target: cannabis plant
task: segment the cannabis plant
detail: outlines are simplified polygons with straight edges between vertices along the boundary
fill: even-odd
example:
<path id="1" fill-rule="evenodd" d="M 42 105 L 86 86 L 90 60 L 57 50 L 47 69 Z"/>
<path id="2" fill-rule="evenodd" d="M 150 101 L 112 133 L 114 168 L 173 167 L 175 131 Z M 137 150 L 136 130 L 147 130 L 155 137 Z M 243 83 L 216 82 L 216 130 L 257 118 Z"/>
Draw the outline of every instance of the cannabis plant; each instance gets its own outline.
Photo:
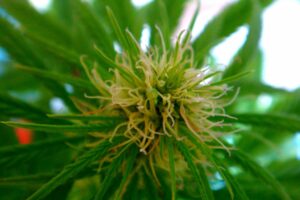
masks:
<path id="1" fill-rule="evenodd" d="M 202 33 L 195 37 L 191 33 L 199 12 L 199 5 L 186 29 L 176 32 L 180 18 L 188 0 L 156 0 L 142 7 L 135 7 L 130 0 L 95 0 L 87 2 L 76 0 L 53 0 L 50 8 L 45 12 L 38 12 L 25 0 L 1 0 L 0 44 L 9 59 L 2 61 L 0 104 L 1 109 L 0 176 L 0 199 L 174 199 L 281 199 L 300 198 L 300 194 L 297 190 L 297 179 L 299 175 L 299 164 L 293 156 L 278 156 L 287 152 L 282 148 L 283 141 L 288 141 L 300 128 L 300 121 L 297 117 L 299 106 L 295 99 L 297 92 L 288 92 L 265 85 L 260 81 L 262 52 L 258 49 L 261 30 L 261 13 L 273 1 L 269 0 L 237 1 L 227 7 L 208 23 Z M 248 27 L 248 35 L 228 66 L 220 68 L 211 54 L 213 48 L 242 26 Z M 263 94 L 275 99 L 271 107 L 262 107 L 256 100 Z M 142 45 L 140 39 L 146 27 L 150 34 L 148 46 Z M 20 144 L 20 131 L 29 144 Z M 61 109 L 53 109 L 53 102 L 61 102 Z"/>

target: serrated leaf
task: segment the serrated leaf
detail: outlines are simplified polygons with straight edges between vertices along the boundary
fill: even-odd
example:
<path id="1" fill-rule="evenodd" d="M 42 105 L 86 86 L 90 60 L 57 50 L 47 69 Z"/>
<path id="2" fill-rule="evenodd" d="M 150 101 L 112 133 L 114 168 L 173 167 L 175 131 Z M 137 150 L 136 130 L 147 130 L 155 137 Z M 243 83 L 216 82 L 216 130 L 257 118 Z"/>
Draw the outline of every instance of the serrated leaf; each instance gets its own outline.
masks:
<path id="1" fill-rule="evenodd" d="M 108 6 L 114 12 L 116 19 L 117 19 L 121 29 L 124 30 L 127 28 L 132 32 L 135 37 L 139 38 L 141 33 L 141 31 L 143 24 L 142 18 L 140 17 L 140 13 L 138 13 L 138 9 L 135 8 L 131 0 L 124 0 L 120 1 L 116 0 L 94 0 L 92 6 L 93 4 L 93 8 L 95 8 L 96 12 L 100 16 L 102 20 L 107 19 L 107 16 L 103 13 L 105 13 L 105 7 Z"/>
<path id="2" fill-rule="evenodd" d="M 137 173 L 135 173 L 132 178 L 128 185 L 124 195 L 123 194 L 123 199 L 126 199 L 139 200 L 139 193 L 138 195 L 139 190 L 136 186 L 138 185 L 139 177 Z M 155 198 L 157 196 L 154 196 L 153 194 L 155 200 L 159 198 Z M 154 192 L 157 190 L 153 190 Z M 147 181 L 146 183 L 148 183 Z"/>
<path id="3" fill-rule="evenodd" d="M 169 161 L 170 172 L 171 182 L 172 198 L 172 200 L 175 200 L 176 198 L 176 181 L 175 162 L 174 153 L 174 149 L 172 141 L 169 141 L 168 139 L 167 143 L 168 147 Z"/>
<path id="4" fill-rule="evenodd" d="M 247 200 L 249 199 L 247 195 L 240 184 L 238 182 L 233 175 L 231 175 L 228 168 L 224 162 L 223 160 L 219 160 L 219 158 L 215 157 L 213 159 L 219 172 L 226 183 L 226 187 L 227 187 L 232 199 Z"/>
<path id="5" fill-rule="evenodd" d="M 131 82 L 132 80 L 131 81 L 131 76 L 130 72 L 129 72 L 122 67 L 117 64 L 116 63 L 116 62 L 107 56 L 102 50 L 95 46 L 95 49 L 102 62 L 110 67 L 118 69 L 122 74 L 127 81 Z M 86 68 L 85 70 L 87 70 Z"/>
<path id="6" fill-rule="evenodd" d="M 80 69 L 80 64 L 79 60 L 80 56 L 80 53 L 76 52 L 75 51 L 75 50 L 62 45 L 63 44 L 58 44 L 54 41 L 50 40 L 49 38 L 45 38 L 45 36 L 38 35 L 35 33 L 29 32 L 31 33 L 26 33 L 28 38 L 30 38 L 34 44 L 38 46 L 47 52 L 61 59 L 66 63 L 70 64 Z"/>
<path id="7" fill-rule="evenodd" d="M 300 118 L 294 117 L 295 116 L 282 115 L 262 114 L 250 114 L 252 113 L 246 114 L 232 114 L 233 116 L 237 118 L 237 120 L 227 118 L 226 121 L 233 123 L 237 123 L 250 124 L 248 125 L 263 127 L 269 129 L 284 130 L 293 132 L 300 131 Z"/>
<path id="8" fill-rule="evenodd" d="M 96 160 L 100 158 L 106 154 L 109 150 L 112 147 L 122 139 L 123 138 L 114 138 L 116 139 L 112 143 L 108 141 L 105 141 L 100 144 L 96 147 L 92 149 L 85 153 L 74 162 L 66 166 L 61 172 L 40 188 L 33 194 L 29 197 L 28 198 L 27 200 L 36 200 L 41 199 L 45 197 L 56 188 L 64 183 L 71 178 L 78 174 Z"/>
<path id="9" fill-rule="evenodd" d="M 139 10 L 140 11 L 140 15 L 144 16 L 144 20 L 151 28 L 151 45 L 156 44 L 156 45 L 160 43 L 160 40 L 155 29 L 155 26 L 157 26 L 161 29 L 166 40 L 167 46 L 170 45 L 170 34 L 173 33 L 178 25 L 180 18 L 182 15 L 187 1 L 183 0 L 157 0 L 150 3 L 144 7 Z M 159 8 L 160 12 L 158 13 L 157 11 Z"/>
<path id="10" fill-rule="evenodd" d="M 24 35 L 20 33 L 18 29 L 16 28 L 4 18 L 0 17 L 0 24 L 1 28 L 0 37 L 0 42 L 1 46 L 5 48 L 5 49 L 9 54 L 11 56 L 17 61 L 21 63 L 23 63 L 27 65 L 32 65 L 36 67 L 43 68 L 44 68 L 44 64 L 43 62 L 39 57 L 37 53 L 32 46 L 29 42 L 24 36 Z"/>
<path id="11" fill-rule="evenodd" d="M 56 115 L 50 114 L 52 115 L 48 115 L 48 117 L 62 119 L 78 120 L 87 121 L 117 121 L 121 121 L 125 119 L 125 117 L 117 116 L 112 116 L 94 115 Z"/>
<path id="12" fill-rule="evenodd" d="M 211 86 L 226 84 L 234 81 L 235 81 L 245 76 L 246 76 L 252 72 L 246 71 L 246 72 L 242 72 L 240 73 L 234 74 L 231 76 L 229 76 L 219 81 L 211 83 L 211 84 L 208 85 Z"/>
<path id="13" fill-rule="evenodd" d="M 113 179 L 115 179 L 116 174 L 119 170 L 120 169 L 123 162 L 125 158 L 125 155 L 128 153 L 125 149 L 119 156 L 113 160 L 105 174 L 105 177 L 101 184 L 100 188 L 99 188 L 97 193 L 94 199 L 97 200 L 102 200 L 109 187 L 111 186 Z M 127 147 L 122 147 L 125 148 Z"/>
<path id="14" fill-rule="evenodd" d="M 113 50 L 112 45 L 113 41 L 112 39 L 105 29 L 102 22 L 95 13 L 93 9 L 86 3 L 88 2 L 84 2 L 77 0 L 71 2 L 72 8 L 74 12 L 74 15 L 78 18 L 76 22 L 83 26 L 84 28 L 83 30 L 93 43 L 102 48 L 105 48 L 105 51 L 112 55 Z"/>
<path id="15" fill-rule="evenodd" d="M 245 80 L 243 79 L 232 83 L 235 87 L 239 87 L 242 88 L 239 95 L 247 95 L 251 94 L 253 95 L 266 94 L 264 93 L 271 94 L 275 94 L 288 95 L 293 93 L 284 89 L 274 87 L 260 82 L 247 79 Z"/>
<path id="16" fill-rule="evenodd" d="M 130 51 L 130 49 L 131 49 L 129 44 L 120 26 L 119 25 L 119 24 L 112 10 L 108 7 L 106 7 L 107 13 L 111 24 L 113 28 L 115 34 L 122 47 L 127 50 Z"/>
<path id="17" fill-rule="evenodd" d="M 64 124 L 68 124 L 70 123 L 62 119 L 52 119 L 48 117 L 46 111 L 45 111 L 34 106 L 28 103 L 22 101 L 11 96 L 6 94 L 0 93 L 0 107 L 1 111 L 0 116 L 3 115 L 5 120 L 9 119 L 9 117 L 20 118 L 28 120 L 32 120 L 36 122 L 43 123 L 51 123 Z"/>
<path id="18" fill-rule="evenodd" d="M 290 198 L 281 184 L 266 170 L 262 167 L 257 164 L 253 159 L 246 154 L 240 151 L 236 150 L 231 152 L 231 158 L 235 160 L 238 164 L 242 166 L 244 170 L 249 171 L 253 176 L 262 180 L 266 185 L 271 186 L 281 199 L 286 200 L 290 200 Z"/>
<path id="19" fill-rule="evenodd" d="M 54 176 L 56 174 L 52 173 L 40 173 L 38 174 L 31 175 L 17 176 L 4 178 L 0 178 L 0 184 L 1 186 L 12 185 L 18 185 L 16 186 L 23 185 L 28 185 L 28 188 L 34 182 L 44 182 L 48 180 Z"/>
<path id="20" fill-rule="evenodd" d="M 47 38 L 52 39 L 61 44 L 67 44 L 70 38 L 69 33 L 67 28 L 62 26 L 59 22 L 54 20 L 48 16 L 41 14 L 30 5 L 28 1 L 10 0 L 1 0 L 0 5 L 10 14 L 15 18 L 16 18 L 21 25 L 23 29 L 25 29 L 28 31 L 34 32 L 37 34 L 45 36 Z M 34 18 L 34 23 L 32 22 Z M 19 11 L 22 10 L 22 12 Z"/>
<path id="21" fill-rule="evenodd" d="M 245 68 L 252 59 L 254 56 L 258 51 L 259 44 L 262 30 L 262 9 L 258 0 L 253 0 L 251 6 L 251 15 L 248 27 L 249 31 L 248 35 L 244 44 L 237 53 L 234 57 L 232 62 L 227 68 L 224 73 L 223 78 L 227 79 L 226 78 L 242 72 L 246 69 Z"/>
<path id="22" fill-rule="evenodd" d="M 8 107 L 17 108 L 20 110 L 25 113 L 30 113 L 36 115 L 37 119 L 38 117 L 43 118 L 47 118 L 46 114 L 44 111 L 34 107 L 34 106 L 9 96 L 9 95 L 4 94 L 0 93 L 0 104 L 4 104 L 10 106 Z"/>
<path id="23" fill-rule="evenodd" d="M 22 65 L 18 64 L 16 64 L 17 69 L 19 69 L 40 77 L 43 78 L 51 79 L 62 83 L 68 83 L 78 87 L 90 89 L 94 89 L 94 86 L 88 81 L 78 78 L 64 74 L 43 70 L 38 69 Z"/>
<path id="24" fill-rule="evenodd" d="M 53 132 L 72 132 L 76 133 L 80 132 L 81 134 L 84 133 L 92 131 L 108 131 L 113 129 L 114 128 L 114 124 L 113 123 L 97 124 L 77 125 L 63 125 L 43 124 L 29 123 L 9 122 L 2 122 L 2 123 L 12 127 L 17 127 L 26 128 L 38 131 Z"/>
<path id="25" fill-rule="evenodd" d="M 202 200 L 210 200 L 214 199 L 213 196 L 212 191 L 210 188 L 207 178 L 207 176 L 202 166 L 196 166 L 188 149 L 182 142 L 178 142 L 176 143 L 178 148 L 182 154 L 187 163 L 190 170 L 198 185 L 200 194 Z"/>
<path id="26" fill-rule="evenodd" d="M 198 38 L 196 38 L 193 44 L 196 54 L 196 59 L 202 64 L 204 60 L 211 48 L 222 41 L 225 38 L 237 30 L 237 28 L 243 25 L 249 21 L 249 17 L 251 13 L 251 5 L 252 1 L 238 1 L 230 5 L 223 10 L 220 14 L 216 16 L 206 25 L 204 30 Z M 267 6 L 274 1 L 271 0 L 260 0 L 259 2 L 263 7 Z"/>
<path id="27" fill-rule="evenodd" d="M 124 193 L 126 188 L 126 184 L 131 181 L 131 177 L 130 179 L 129 175 L 132 174 L 132 170 L 134 166 L 135 161 L 138 154 L 138 149 L 136 147 L 131 149 L 132 150 L 129 155 L 129 159 L 128 157 L 127 160 L 125 171 L 122 178 L 119 188 L 116 195 L 116 200 L 122 199 L 121 198 L 121 197 Z"/>
<path id="28" fill-rule="evenodd" d="M 144 188 L 139 189 L 139 191 L 143 191 L 145 195 L 144 196 L 145 199 L 151 199 L 149 198 L 156 199 L 160 199 L 160 193 L 158 193 L 162 190 L 164 192 L 164 196 L 168 197 L 171 192 L 169 189 L 169 185 L 163 184 L 163 179 L 161 182 L 161 188 L 158 186 L 154 179 L 155 179 L 152 173 L 148 172 L 148 168 L 147 170 L 145 166 L 142 170 L 143 173 L 142 174 L 141 180 L 142 179 L 145 186 L 144 187 Z M 137 197 L 139 197 L 139 193 L 137 193 Z M 169 198 L 164 198 L 167 199 L 171 199 Z M 129 193 L 130 195 L 130 190 Z M 136 188 L 136 185 L 135 186 Z"/>
<path id="29" fill-rule="evenodd" d="M 43 141 L 33 143 L 26 145 L 13 145 L 6 147 L 4 147 L 0 148 L 0 157 L 2 158 L 6 156 L 13 156 L 36 151 L 39 151 L 45 148 L 45 146 L 50 147 L 66 143 L 67 142 L 73 142 L 83 140 L 84 136 L 74 136 L 76 137 L 71 137 L 61 138 L 51 139 Z"/>

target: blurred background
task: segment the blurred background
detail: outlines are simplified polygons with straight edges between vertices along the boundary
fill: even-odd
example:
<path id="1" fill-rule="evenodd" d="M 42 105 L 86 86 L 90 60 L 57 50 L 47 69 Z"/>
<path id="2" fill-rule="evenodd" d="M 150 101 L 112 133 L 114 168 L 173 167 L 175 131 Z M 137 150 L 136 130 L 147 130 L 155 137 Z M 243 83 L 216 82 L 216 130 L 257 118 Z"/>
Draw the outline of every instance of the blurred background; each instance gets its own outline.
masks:
<path id="1" fill-rule="evenodd" d="M 261 41 L 261 48 L 263 52 L 263 81 L 270 85 L 290 90 L 296 90 L 300 85 L 299 71 L 300 63 L 299 55 L 300 49 L 300 28 L 299 24 L 300 14 L 300 0 L 278 0 L 266 9 L 263 15 L 263 31 Z M 242 44 L 245 39 L 247 32 L 247 27 L 242 27 L 235 34 L 214 49 L 211 53 L 216 58 L 218 63 L 222 65 L 227 65 L 235 52 Z M 200 14 L 197 19 L 196 26 L 193 31 L 193 35 L 194 37 L 200 34 L 206 23 L 210 20 L 221 10 L 227 5 L 236 1 L 234 0 L 202 0 L 201 5 Z M 178 31 L 184 29 L 192 17 L 193 13 L 196 8 L 197 0 L 192 0 L 186 7 L 186 11 L 182 17 L 181 22 L 178 28 Z M 32 5 L 41 12 L 45 12 L 51 5 L 51 0 L 30 0 Z M 151 0 L 132 0 L 132 3 L 137 7 L 142 7 L 153 1 Z M 2 48 L 0 51 L 0 59 L 3 60 L 7 59 L 7 56 Z"/>

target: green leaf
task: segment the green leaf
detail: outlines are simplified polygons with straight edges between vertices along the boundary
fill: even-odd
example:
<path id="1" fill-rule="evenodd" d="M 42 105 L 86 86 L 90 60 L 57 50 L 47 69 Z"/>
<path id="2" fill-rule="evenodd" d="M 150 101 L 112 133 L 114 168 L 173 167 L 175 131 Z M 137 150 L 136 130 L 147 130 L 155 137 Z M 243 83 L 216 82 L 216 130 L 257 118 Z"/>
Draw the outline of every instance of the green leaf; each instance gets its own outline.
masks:
<path id="1" fill-rule="evenodd" d="M 148 169 L 147 171 L 145 166 L 141 170 L 143 175 L 141 179 L 143 180 L 145 186 L 139 190 L 144 192 L 146 197 L 145 199 L 151 197 L 154 199 L 161 199 L 159 192 L 161 191 L 160 188 L 154 180 L 153 174 L 152 173 L 148 173 Z M 166 193 L 168 197 L 169 191 L 170 190 L 163 190 L 165 195 Z M 136 186 L 133 188 L 136 189 Z M 138 197 L 138 193 L 137 192 L 137 197 Z M 138 198 L 137 198 L 137 200 L 140 199 Z M 165 198 L 168 199 L 170 198 Z"/>
<path id="2" fill-rule="evenodd" d="M 123 194 L 123 199 L 139 200 L 139 189 L 137 187 L 139 179 L 138 173 L 135 173 L 132 178 L 127 187 L 124 196 Z M 154 194 L 156 191 L 157 190 L 153 190 Z M 155 198 L 156 196 L 154 198 L 154 199 L 158 199 L 159 198 Z M 148 183 L 147 181 L 146 183 Z"/>
<path id="3" fill-rule="evenodd" d="M 231 195 L 231 199 L 247 200 L 249 199 L 247 195 L 240 184 L 238 182 L 233 175 L 231 175 L 226 165 L 223 160 L 220 159 L 215 156 L 214 155 L 214 159 L 213 159 L 219 172 L 226 183 L 226 187 L 228 188 L 229 192 Z"/>
<path id="4" fill-rule="evenodd" d="M 207 178 L 207 176 L 202 166 L 197 166 L 197 168 L 192 158 L 192 156 L 188 148 L 182 142 L 178 142 L 176 143 L 178 148 L 182 154 L 188 165 L 192 173 L 192 174 L 197 182 L 199 189 L 199 190 L 201 197 L 202 200 L 210 200 L 214 199 L 213 196 L 212 191 L 210 188 Z"/>
<path id="5" fill-rule="evenodd" d="M 117 64 L 116 63 L 116 62 L 107 56 L 102 50 L 95 46 L 95 50 L 96 50 L 99 57 L 102 62 L 104 62 L 104 64 L 110 67 L 116 68 L 117 69 L 121 72 L 124 77 L 128 82 L 132 82 L 131 76 L 130 72 L 129 72 L 122 67 Z"/>
<path id="6" fill-rule="evenodd" d="M 100 124 L 101 123 L 97 124 L 79 125 L 61 125 L 43 124 L 29 123 L 9 122 L 2 122 L 2 123 L 12 127 L 17 127 L 26 128 L 38 131 L 53 132 L 76 132 L 74 133 L 80 132 L 80 133 L 84 132 L 84 133 L 92 131 L 108 131 L 113 129 L 114 128 L 114 124 L 110 123 Z"/>
<path id="7" fill-rule="evenodd" d="M 72 16 L 71 3 L 74 1 L 70 0 L 63 0 L 65 1 L 57 0 L 52 0 L 52 3 L 49 9 L 50 9 L 50 13 L 54 15 L 57 18 L 61 19 L 64 23 L 64 25 L 68 25 L 72 23 Z"/>
<path id="8" fill-rule="evenodd" d="M 29 104 L 14 98 L 8 95 L 0 93 L 0 105 L 5 105 L 9 108 L 13 110 L 18 110 L 18 112 L 11 112 L 11 115 L 16 117 L 20 116 L 24 117 L 28 117 L 27 119 L 44 120 L 42 119 L 47 120 L 47 117 L 46 112 L 35 107 Z M 5 112 L 6 114 L 10 113 L 7 109 Z"/>
<path id="9" fill-rule="evenodd" d="M 138 151 L 137 147 L 135 147 L 130 150 L 132 150 L 129 155 L 129 158 L 126 159 L 128 160 L 126 166 L 125 171 L 122 178 L 118 191 L 116 195 L 116 200 L 122 199 L 121 198 L 122 194 L 124 194 L 126 188 L 126 184 L 131 181 L 131 177 L 130 179 L 129 175 L 133 175 L 132 172 L 132 170 L 134 166 L 135 161 L 139 151 Z"/>
<path id="10" fill-rule="evenodd" d="M 237 163 L 243 167 L 243 169 L 249 171 L 253 176 L 258 178 L 262 180 L 266 185 L 271 186 L 281 199 L 286 200 L 290 200 L 290 198 L 281 184 L 266 170 L 262 167 L 257 164 L 253 159 L 246 154 L 240 151 L 236 150 L 235 150 L 231 152 L 231 159 L 234 159 Z"/>
<path id="11" fill-rule="evenodd" d="M 9 95 L 0 93 L 0 107 L 1 111 L 0 116 L 4 116 L 2 120 L 7 120 L 11 117 L 18 118 L 20 118 L 28 120 L 32 120 L 39 123 L 49 123 L 64 124 L 68 124 L 70 123 L 65 120 L 61 119 L 52 119 L 47 116 L 47 112 L 32 105 L 28 103 L 22 101 L 18 99 L 14 98 Z"/>
<path id="12" fill-rule="evenodd" d="M 137 9 L 134 7 L 131 0 L 121 0 L 123 1 L 115 0 L 97 0 L 93 1 L 92 6 L 96 11 L 96 12 L 100 17 L 103 23 L 107 25 L 106 23 L 107 17 L 105 14 L 105 7 L 107 6 L 113 11 L 121 29 L 122 30 L 124 30 L 128 28 L 133 34 L 136 38 L 140 38 L 141 30 L 143 25 L 143 21 L 141 16 Z"/>
<path id="13" fill-rule="evenodd" d="M 114 138 L 116 139 L 112 143 L 108 141 L 105 141 L 100 144 L 96 147 L 92 149 L 85 153 L 74 162 L 66 166 L 62 171 L 36 191 L 35 193 L 30 196 L 27 200 L 36 200 L 41 199 L 45 197 L 56 188 L 64 183 L 71 178 L 75 176 L 95 161 L 100 158 L 104 156 L 109 150 L 112 147 L 119 142 L 121 138 Z"/>
<path id="14" fill-rule="evenodd" d="M 232 83 L 233 86 L 242 88 L 240 91 L 240 95 L 250 95 L 248 94 L 256 95 L 265 94 L 263 93 L 274 94 L 287 95 L 292 94 L 292 92 L 282 89 L 273 87 L 260 82 L 247 79 L 248 80 L 241 79 L 243 80 L 236 81 Z"/>
<path id="15" fill-rule="evenodd" d="M 50 114 L 52 115 L 48 115 L 48 117 L 60 119 L 69 119 L 74 120 L 91 121 L 121 121 L 125 119 L 125 117 L 117 116 L 112 116 L 94 115 L 59 115 L 61 114 L 57 115 Z"/>
<path id="16" fill-rule="evenodd" d="M 125 155 L 129 156 L 127 155 L 128 151 L 126 150 L 124 150 L 118 157 L 113 160 L 105 174 L 105 177 L 101 184 L 100 188 L 99 188 L 97 193 L 94 199 L 101 200 L 103 199 L 105 194 L 108 190 L 116 176 L 116 174 L 119 170 L 125 158 Z M 136 146 L 133 146 L 136 149 L 134 150 L 136 153 L 131 155 L 131 157 L 134 156 L 134 158 L 132 158 L 132 161 L 134 161 L 136 154 L 137 156 L 137 151 Z M 128 144 L 131 146 L 133 145 L 132 144 Z M 128 147 L 127 145 L 126 147 L 122 147 L 124 148 Z M 121 182 L 123 182 L 122 180 Z"/>
<path id="17" fill-rule="evenodd" d="M 42 68 L 46 67 L 45 66 L 42 60 L 29 42 L 20 31 L 5 19 L 1 17 L 0 18 L 0 24 L 1 28 L 0 37 L 0 45 L 5 48 L 5 49 L 9 54 L 11 56 L 15 59 L 14 60 L 27 65 L 32 65 L 36 67 Z"/>
<path id="18" fill-rule="evenodd" d="M 167 9 L 166 1 L 161 0 L 157 0 L 157 7 L 158 7 L 160 11 L 158 15 L 160 16 L 161 26 L 159 27 L 162 31 L 162 33 L 165 39 L 166 47 L 169 48 L 170 46 L 170 39 L 169 39 L 171 35 L 170 30 L 170 24 L 169 26 L 170 21 L 169 17 L 168 10 L 172 10 L 170 9 L 171 8 Z M 174 1 L 173 6 L 175 3 Z"/>
<path id="19" fill-rule="evenodd" d="M 68 137 L 52 139 L 47 140 L 39 142 L 32 143 L 27 145 L 13 145 L 6 147 L 4 147 L 0 148 L 0 157 L 3 158 L 7 156 L 15 156 L 17 155 L 29 153 L 42 150 L 43 149 L 44 149 L 46 145 L 49 148 L 53 146 L 60 145 L 69 142 L 76 142 L 82 140 L 83 140 L 84 136 L 76 136 L 72 137 Z"/>
<path id="20" fill-rule="evenodd" d="M 41 14 L 34 9 L 27 1 L 11 0 L 0 0 L 0 5 L 19 22 L 23 29 L 27 31 L 34 32 L 38 35 L 42 35 L 46 38 L 52 39 L 53 40 L 60 44 L 68 44 L 70 41 L 70 35 L 67 28 L 63 26 L 59 22 L 54 20 L 48 16 Z"/>
<path id="21" fill-rule="evenodd" d="M 40 173 L 38 174 L 31 175 L 13 176 L 15 177 L 0 178 L 0 185 L 3 186 L 8 186 L 15 185 L 19 186 L 22 185 L 23 187 L 27 185 L 29 188 L 32 183 L 36 183 L 44 182 L 48 180 L 54 176 L 56 174 L 52 173 Z"/>
<path id="22" fill-rule="evenodd" d="M 210 85 L 209 83 L 209 86 L 220 85 L 229 83 L 237 80 L 245 76 L 246 76 L 252 72 L 246 71 L 246 72 L 242 72 L 240 73 L 234 74 L 231 76 L 225 78 L 219 81 L 211 83 Z"/>
<path id="23" fill-rule="evenodd" d="M 167 46 L 170 45 L 171 34 L 174 32 L 178 25 L 181 16 L 182 16 L 185 6 L 187 2 L 186 0 L 156 0 L 149 4 L 139 10 L 139 14 L 144 17 L 144 23 L 149 25 L 151 28 L 151 41 L 150 41 L 152 45 L 156 44 L 157 46 L 160 42 L 160 38 L 158 36 L 155 26 L 157 26 L 161 29 L 166 40 Z"/>
<path id="24" fill-rule="evenodd" d="M 172 141 L 169 141 L 168 139 L 167 143 L 168 147 L 169 159 L 169 164 L 170 170 L 171 182 L 172 198 L 172 200 L 175 200 L 176 198 L 176 179 L 175 164 L 174 153 L 174 149 Z"/>
<path id="25" fill-rule="evenodd" d="M 126 50 L 130 51 L 131 49 L 130 45 L 127 40 L 117 20 L 112 10 L 108 7 L 106 7 L 107 13 L 112 26 L 115 34 L 123 49 Z"/>
<path id="26" fill-rule="evenodd" d="M 299 118 L 292 116 L 282 115 L 262 114 L 233 114 L 231 115 L 237 118 L 237 120 L 227 118 L 226 121 L 233 123 L 237 123 L 250 124 L 248 125 L 263 127 L 268 129 L 272 129 L 289 131 L 293 132 L 300 131 L 300 118 Z"/>
<path id="27" fill-rule="evenodd" d="M 199 37 L 194 41 L 193 45 L 195 52 L 197 52 L 195 56 L 196 60 L 202 63 L 208 54 L 212 47 L 219 43 L 228 36 L 237 30 L 237 28 L 249 22 L 249 16 L 251 15 L 252 9 L 252 1 L 242 1 L 238 1 L 230 5 L 223 10 L 220 14 L 216 16 L 208 23 L 203 31 Z M 265 8 L 267 6 L 274 1 L 271 0 L 260 0 L 261 5 Z"/>
<path id="28" fill-rule="evenodd" d="M 47 52 L 48 52 L 60 59 L 66 63 L 67 63 L 80 69 L 80 62 L 79 64 L 80 53 L 76 52 L 74 49 L 70 49 L 70 47 L 64 46 L 60 43 L 58 43 L 47 38 L 43 35 L 37 35 L 37 33 L 33 32 L 28 32 L 30 33 L 26 33 L 27 37 L 31 39 L 34 44 L 36 45 Z"/>
<path id="29" fill-rule="evenodd" d="M 248 29 L 249 27 L 249 32 L 245 42 L 244 44 L 238 52 L 233 59 L 233 61 L 224 72 L 223 78 L 226 78 L 242 72 L 245 71 L 245 67 L 247 66 L 254 56 L 258 51 L 261 34 L 262 20 L 262 9 L 258 0 L 254 0 L 252 1 L 251 10 L 251 15 L 249 24 Z"/>
<path id="30" fill-rule="evenodd" d="M 18 64 L 16 64 L 17 69 L 19 69 L 40 77 L 43 78 L 51 79 L 62 83 L 68 83 L 73 85 L 76 86 L 88 89 L 94 89 L 94 86 L 88 81 L 78 78 L 64 74 L 43 70 L 38 69 L 22 65 Z"/>
<path id="31" fill-rule="evenodd" d="M 77 19 L 76 23 L 78 23 L 84 27 L 83 30 L 89 38 L 93 43 L 102 48 L 111 55 L 113 51 L 113 49 L 112 45 L 113 41 L 112 39 L 105 28 L 101 20 L 95 13 L 93 9 L 89 6 L 87 2 L 83 2 L 79 0 L 73 0 L 71 3 L 74 14 L 78 19 Z"/>

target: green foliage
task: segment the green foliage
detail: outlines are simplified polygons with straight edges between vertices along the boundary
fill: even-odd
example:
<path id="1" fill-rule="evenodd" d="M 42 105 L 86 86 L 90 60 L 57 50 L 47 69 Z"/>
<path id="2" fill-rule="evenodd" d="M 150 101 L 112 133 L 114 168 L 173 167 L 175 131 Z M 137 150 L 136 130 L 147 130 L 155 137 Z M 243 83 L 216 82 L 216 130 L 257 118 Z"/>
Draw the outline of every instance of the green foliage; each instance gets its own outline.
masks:
<path id="1" fill-rule="evenodd" d="M 298 188 L 300 175 L 300 162 L 293 157 L 285 155 L 284 142 L 289 141 L 300 131 L 299 102 L 299 91 L 288 91 L 271 87 L 261 82 L 262 52 L 258 49 L 261 34 L 262 12 L 273 0 L 240 0 L 228 6 L 210 21 L 201 34 L 190 43 L 196 54 L 179 51 L 189 43 L 190 32 L 180 34 L 181 40 L 173 44 L 173 36 L 188 0 L 155 0 L 140 8 L 135 7 L 130 0 L 93 0 L 88 3 L 80 0 L 53 0 L 47 12 L 38 12 L 27 0 L 0 0 L 0 46 L 9 54 L 9 61 L 0 62 L 0 89 L 0 137 L 0 199 L 173 199 L 259 199 L 300 199 Z M 222 101 L 231 102 L 228 107 L 216 107 L 222 111 L 207 119 L 213 128 L 204 131 L 196 129 L 206 127 L 195 123 L 193 110 L 182 106 L 184 100 L 171 104 L 162 91 L 168 91 L 185 81 L 186 76 L 192 77 L 185 90 L 193 91 L 188 86 L 196 86 L 212 79 L 211 83 L 198 88 L 204 99 L 207 91 L 211 92 L 225 85 L 232 86 L 233 90 L 221 95 Z M 117 98 L 108 103 L 105 95 L 110 92 L 114 82 L 120 81 L 125 88 L 142 84 L 150 70 L 141 71 L 144 63 L 172 64 L 159 84 L 140 95 L 149 102 L 131 109 L 123 105 L 121 113 L 115 110 Z M 248 32 L 245 42 L 236 53 L 224 72 L 218 71 L 212 72 L 199 81 L 192 73 L 198 73 L 208 57 L 212 48 L 227 38 L 242 26 L 247 26 Z M 154 112 L 171 111 L 166 115 L 152 120 L 161 125 L 153 130 L 146 122 L 142 125 L 133 123 L 143 118 L 137 112 L 142 106 L 153 108 Z M 150 38 L 149 58 L 158 60 L 154 63 L 141 59 L 140 39 L 144 25 L 149 26 L 151 34 Z M 31 129 L 32 141 L 26 145 L 20 144 L 15 132 L 21 128 Z M 268 94 L 273 100 L 272 106 L 262 109 L 257 100 L 261 94 Z M 50 106 L 54 98 L 62 99 L 64 110 L 58 111 Z M 179 57 L 195 59 L 196 66 L 190 66 L 188 61 L 181 63 Z M 119 94 L 128 101 L 132 100 L 135 94 L 132 90 L 126 94 Z M 199 10 L 197 10 L 188 29 L 192 31 Z M 211 112 L 205 109 L 212 101 L 204 101 L 202 111 Z M 283 156 L 269 156 L 279 150 Z M 113 48 L 116 44 L 120 46 L 121 54 Z M 148 135 L 152 130 L 156 131 L 153 138 Z M 226 142 L 229 137 L 234 141 L 231 145 Z M 136 140 L 138 134 L 147 135 Z M 185 69 L 191 69 L 191 74 L 186 73 Z"/>

